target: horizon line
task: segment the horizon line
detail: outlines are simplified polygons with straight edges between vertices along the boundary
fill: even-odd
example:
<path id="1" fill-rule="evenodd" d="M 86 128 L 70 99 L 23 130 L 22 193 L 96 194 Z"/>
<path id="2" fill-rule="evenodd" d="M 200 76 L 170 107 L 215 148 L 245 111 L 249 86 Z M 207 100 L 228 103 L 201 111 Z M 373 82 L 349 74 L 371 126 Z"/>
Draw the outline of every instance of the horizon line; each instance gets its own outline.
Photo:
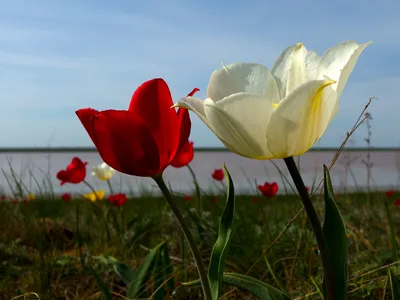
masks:
<path id="1" fill-rule="evenodd" d="M 0 153 L 29 153 L 52 152 L 66 153 L 75 152 L 97 152 L 97 149 L 94 147 L 4 147 L 0 148 Z M 400 147 L 344 147 L 343 151 L 344 150 L 351 151 L 375 151 L 373 152 L 382 151 L 400 151 Z M 194 150 L 198 152 L 230 152 L 230 150 L 224 147 L 195 147 Z M 335 151 L 339 150 L 340 146 L 338 147 L 318 147 L 312 148 L 308 151 L 316 152 L 331 151 Z"/>

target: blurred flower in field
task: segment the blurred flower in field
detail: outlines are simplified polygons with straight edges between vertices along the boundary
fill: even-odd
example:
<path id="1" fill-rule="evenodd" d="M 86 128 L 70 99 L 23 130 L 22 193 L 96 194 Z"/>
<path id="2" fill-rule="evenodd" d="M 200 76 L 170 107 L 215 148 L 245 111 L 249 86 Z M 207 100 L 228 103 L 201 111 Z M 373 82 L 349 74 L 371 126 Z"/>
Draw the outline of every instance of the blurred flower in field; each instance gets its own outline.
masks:
<path id="1" fill-rule="evenodd" d="M 16 199 L 12 200 L 11 202 L 16 205 L 19 204 L 19 201 Z"/>
<path id="2" fill-rule="evenodd" d="M 60 184 L 61 186 L 66 183 L 78 184 L 84 180 L 86 176 L 86 168 L 87 162 L 82 162 L 81 158 L 75 157 L 71 160 L 73 161 L 68 165 L 66 170 L 62 170 L 57 173 L 57 177 L 61 182 Z"/>
<path id="3" fill-rule="evenodd" d="M 71 200 L 71 194 L 69 193 L 64 193 L 63 195 L 62 193 L 61 199 L 66 202 L 70 202 Z"/>
<path id="4" fill-rule="evenodd" d="M 242 156 L 254 159 L 264 159 L 285 158 L 302 154 L 309 150 L 311 146 L 319 140 L 338 111 L 340 96 L 361 53 L 369 43 L 360 45 L 353 41 L 345 41 L 329 49 L 320 57 L 313 51 L 308 51 L 302 43 L 294 44 L 283 51 L 270 70 L 261 64 L 239 62 L 227 65 L 213 72 L 210 77 L 205 101 L 192 97 L 186 97 L 179 100 L 176 106 L 186 108 L 192 111 L 208 126 L 227 148 L 233 152 Z"/>
<path id="5" fill-rule="evenodd" d="M 29 193 L 26 197 L 27 202 L 28 201 L 32 201 L 36 199 L 34 194 L 33 193 Z"/>
<path id="6" fill-rule="evenodd" d="M 395 200 L 394 204 L 396 207 L 400 207 L 400 199 L 396 199 L 398 200 Z"/>
<path id="7" fill-rule="evenodd" d="M 307 193 L 308 191 L 309 193 L 310 189 L 307 185 L 306 187 Z"/>
<path id="8" fill-rule="evenodd" d="M 252 198 L 252 202 L 255 203 L 259 201 L 260 199 L 260 198 L 255 196 L 253 197 Z"/>
<path id="9" fill-rule="evenodd" d="M 7 200 L 7 196 L 3 194 L 2 196 L 1 194 L 0 200 L 3 201 Z"/>
<path id="10" fill-rule="evenodd" d="M 189 201 L 193 198 L 189 195 L 186 195 L 184 199 L 186 200 L 184 201 Z"/>
<path id="11" fill-rule="evenodd" d="M 92 175 L 97 177 L 98 179 L 106 181 L 106 180 L 110 180 L 113 176 L 115 172 L 115 170 L 109 166 L 104 162 L 94 167 L 93 168 Z"/>
<path id="12" fill-rule="evenodd" d="M 212 203 L 216 203 L 217 202 L 217 198 L 215 197 L 214 196 L 211 200 Z"/>
<path id="13" fill-rule="evenodd" d="M 171 109 L 173 103 L 170 91 L 166 82 L 159 77 L 145 82 L 137 88 L 131 99 L 128 110 L 110 110 L 100 111 L 90 108 L 81 109 L 76 111 L 77 115 L 97 149 L 103 161 L 116 170 L 126 174 L 145 177 L 152 177 L 162 174 L 163 172 L 180 152 L 188 140 L 191 126 L 189 112 L 185 109 Z"/>
<path id="14" fill-rule="evenodd" d="M 272 198 L 273 197 L 277 194 L 278 188 L 278 184 L 275 182 L 271 183 L 265 182 L 264 185 L 259 185 L 258 188 L 262 195 L 268 198 Z"/>
<path id="15" fill-rule="evenodd" d="M 391 190 L 387 190 L 389 191 L 385 191 L 387 192 L 385 193 L 388 198 L 392 197 L 393 195 L 393 191 Z"/>
<path id="16" fill-rule="evenodd" d="M 217 169 L 211 174 L 213 175 L 211 175 L 214 180 L 221 181 L 224 179 L 224 173 L 222 169 Z"/>
<path id="17" fill-rule="evenodd" d="M 126 195 L 122 193 L 117 193 L 119 194 L 111 195 L 108 198 L 108 199 L 110 203 L 114 206 L 119 207 L 123 206 L 127 200 L 127 199 Z"/>
<path id="18" fill-rule="evenodd" d="M 170 165 L 176 168 L 180 168 L 185 166 L 189 164 L 193 159 L 194 157 L 194 153 L 193 142 L 187 141 L 181 150 L 174 158 L 170 163 Z"/>
<path id="19" fill-rule="evenodd" d="M 103 200 L 105 195 L 105 191 L 103 190 L 99 190 L 94 192 L 88 193 L 83 195 L 84 198 L 89 200 L 93 202 L 95 202 L 97 200 Z"/>

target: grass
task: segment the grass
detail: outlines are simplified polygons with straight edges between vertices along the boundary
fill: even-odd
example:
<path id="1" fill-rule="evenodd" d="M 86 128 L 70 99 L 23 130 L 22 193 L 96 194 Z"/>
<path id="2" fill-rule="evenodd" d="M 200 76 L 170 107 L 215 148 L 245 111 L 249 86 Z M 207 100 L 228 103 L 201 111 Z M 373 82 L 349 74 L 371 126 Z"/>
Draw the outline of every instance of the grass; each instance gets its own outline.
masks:
<path id="1" fill-rule="evenodd" d="M 197 274 L 190 254 L 182 241 L 182 234 L 163 198 L 145 197 L 130 199 L 122 208 L 112 207 L 105 200 L 92 203 L 79 199 L 74 199 L 70 203 L 44 196 L 26 204 L 14 204 L 10 202 L 0 202 L 0 299 L 12 299 L 21 295 L 21 299 L 37 299 L 35 293 L 42 299 L 103 299 L 102 288 L 108 290 L 114 299 L 126 299 L 127 287 L 116 272 L 113 264 L 115 260 L 138 269 L 151 248 L 166 240 L 175 285 L 171 291 L 165 290 L 165 299 L 174 294 L 173 299 L 199 299 L 200 287 L 182 287 L 179 282 L 197 279 Z M 303 211 L 283 233 L 282 232 L 302 207 L 297 196 L 277 196 L 273 199 L 261 198 L 253 202 L 253 196 L 237 196 L 234 232 L 225 271 L 247 274 L 288 292 L 292 299 L 321 299 L 317 289 L 322 280 L 320 263 L 313 234 Z M 380 193 L 337 194 L 337 203 L 343 215 L 348 233 L 349 245 L 349 299 L 391 299 L 387 265 L 393 265 L 392 272 L 398 275 L 397 262 L 393 258 L 391 234 L 384 203 L 386 196 Z M 203 212 L 197 212 L 194 200 L 188 201 L 177 194 L 177 200 L 189 223 L 202 252 L 203 258 L 207 266 L 211 248 L 215 241 L 218 223 L 225 201 L 224 195 L 217 196 L 216 204 L 211 201 L 212 196 L 203 196 Z M 229 286 L 224 286 L 222 299 L 256 299 L 250 295 Z M 400 228 L 400 210 L 389 202 L 394 228 L 398 232 Z M 143 298 L 150 297 L 155 280 L 152 276 L 146 283 Z M 323 219 L 322 200 L 315 196 L 314 203 Z"/>

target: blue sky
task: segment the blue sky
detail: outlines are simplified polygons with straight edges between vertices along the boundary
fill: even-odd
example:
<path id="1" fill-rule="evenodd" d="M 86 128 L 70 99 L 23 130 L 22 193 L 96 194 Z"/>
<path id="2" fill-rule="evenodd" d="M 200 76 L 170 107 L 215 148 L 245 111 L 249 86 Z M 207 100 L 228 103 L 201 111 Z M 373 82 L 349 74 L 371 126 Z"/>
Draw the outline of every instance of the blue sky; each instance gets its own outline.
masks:
<path id="1" fill-rule="evenodd" d="M 270 67 L 283 49 L 294 43 L 303 42 L 307 48 L 321 54 L 328 48 L 344 40 L 353 39 L 360 43 L 373 41 L 360 57 L 341 98 L 340 111 L 317 146 L 338 146 L 354 123 L 369 97 L 380 97 L 369 107 L 372 115 L 372 145 L 383 146 L 400 146 L 400 101 L 397 89 L 400 85 L 400 22 L 398 16 L 400 3 L 395 1 L 318 1 L 307 0 L 301 1 L 212 1 L 208 0 L 196 1 L 175 0 L 165 1 L 121 1 L 90 0 L 84 1 L 0 0 L 0 102 L 1 108 L 0 131 L 0 147 L 65 146 L 93 146 L 74 112 L 77 108 L 90 107 L 98 109 L 126 109 L 133 91 L 144 81 L 156 77 L 163 77 L 169 85 L 175 101 L 197 87 L 201 89 L 197 96 L 204 98 L 210 74 L 221 67 L 221 62 L 228 64 L 236 61 L 257 62 Z M 220 142 L 202 123 L 196 116 L 192 115 L 192 139 L 196 146 L 221 146 Z M 363 146 L 366 129 L 362 126 L 354 138 L 354 145 Z"/>

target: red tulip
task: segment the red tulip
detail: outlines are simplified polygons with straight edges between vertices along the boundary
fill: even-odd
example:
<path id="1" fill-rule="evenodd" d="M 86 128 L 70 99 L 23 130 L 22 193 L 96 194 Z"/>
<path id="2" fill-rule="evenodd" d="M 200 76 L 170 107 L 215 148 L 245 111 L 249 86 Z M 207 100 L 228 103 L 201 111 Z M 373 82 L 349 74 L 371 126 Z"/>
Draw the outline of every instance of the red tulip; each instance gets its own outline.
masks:
<path id="1" fill-rule="evenodd" d="M 61 199 L 65 201 L 66 202 L 70 202 L 71 200 L 71 195 L 68 193 L 64 193 L 63 195 L 62 193 Z"/>
<path id="2" fill-rule="evenodd" d="M 189 164 L 193 159 L 194 155 L 193 142 L 191 142 L 187 141 L 181 150 L 170 163 L 170 165 L 176 168 L 178 168 L 183 167 Z"/>
<path id="3" fill-rule="evenodd" d="M 222 169 L 217 169 L 212 173 L 212 177 L 214 180 L 221 181 L 224 179 L 224 173 Z"/>
<path id="4" fill-rule="evenodd" d="M 189 195 L 186 195 L 185 197 L 185 201 L 189 201 L 193 198 Z"/>
<path id="5" fill-rule="evenodd" d="M 72 158 L 72 162 L 68 165 L 66 170 L 62 170 L 57 173 L 57 177 L 61 182 L 61 186 L 66 183 L 70 183 L 77 184 L 81 182 L 85 179 L 86 175 L 86 168 L 87 162 L 82 162 L 82 160 L 77 157 Z"/>
<path id="6" fill-rule="evenodd" d="M 398 200 L 395 200 L 394 204 L 396 207 L 400 207 L 400 199 L 396 199 Z"/>
<path id="7" fill-rule="evenodd" d="M 273 197 L 277 194 L 278 188 L 278 184 L 275 182 L 271 183 L 265 182 L 264 185 L 259 185 L 258 188 L 262 195 L 268 198 L 272 198 Z"/>
<path id="8" fill-rule="evenodd" d="M 392 197 L 393 195 L 393 191 L 391 190 L 387 191 L 385 192 L 387 193 L 385 193 L 388 198 Z"/>
<path id="9" fill-rule="evenodd" d="M 145 82 L 134 92 L 128 110 L 114 110 L 98 111 L 91 108 L 79 109 L 76 113 L 105 163 L 114 169 L 126 174 L 147 177 L 152 177 L 161 174 L 181 150 L 187 141 L 190 133 L 191 124 L 188 111 L 180 108 L 177 112 L 170 108 L 173 104 L 169 88 L 165 81 L 159 77 Z"/>
<path id="10" fill-rule="evenodd" d="M 120 194 L 110 195 L 108 198 L 109 202 L 114 206 L 119 207 L 123 206 L 127 200 L 127 198 L 125 194 L 119 193 Z"/>

